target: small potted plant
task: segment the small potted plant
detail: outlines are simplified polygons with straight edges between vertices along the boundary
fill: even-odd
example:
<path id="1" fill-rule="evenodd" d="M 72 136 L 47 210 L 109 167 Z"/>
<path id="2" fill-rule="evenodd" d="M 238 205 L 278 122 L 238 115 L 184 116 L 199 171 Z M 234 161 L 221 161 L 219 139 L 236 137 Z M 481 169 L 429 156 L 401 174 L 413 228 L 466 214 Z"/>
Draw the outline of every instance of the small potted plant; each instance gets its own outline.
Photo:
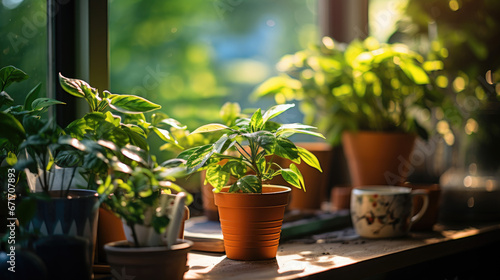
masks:
<path id="1" fill-rule="evenodd" d="M 279 104 L 293 99 L 301 101 L 301 109 L 305 116 L 305 123 L 316 125 L 335 146 L 342 141 L 346 155 L 351 176 L 351 183 L 355 186 L 371 184 L 396 184 L 405 180 L 407 170 L 401 165 L 408 161 L 417 135 L 427 140 L 428 121 L 433 109 L 444 102 L 444 95 L 435 87 L 430 72 L 442 69 L 442 61 L 425 61 L 422 56 L 402 44 L 382 44 L 370 37 L 362 41 L 353 41 L 347 46 L 334 42 L 331 38 L 325 37 L 320 45 L 283 57 L 278 66 L 281 74 L 266 81 L 255 90 L 256 96 L 273 95 Z"/>
<path id="2" fill-rule="evenodd" d="M 183 129 L 184 127 L 177 121 L 158 111 L 162 107 L 142 97 L 128 94 L 114 94 L 106 90 L 100 91 L 81 79 L 68 78 L 59 73 L 59 81 L 61 86 L 67 93 L 84 100 L 88 103 L 89 112 L 82 117 L 73 121 L 64 128 L 65 133 L 78 140 L 107 141 L 118 147 L 124 147 L 128 145 L 136 146 L 148 152 L 150 148 L 148 141 L 152 135 L 157 137 L 172 147 L 181 149 L 176 140 L 168 130 L 172 128 Z M 98 247 L 97 254 L 99 262 L 106 262 L 106 257 L 103 247 L 106 243 L 125 239 L 125 234 L 120 220 L 114 215 L 105 202 L 99 209 L 99 220 L 97 237 Z M 96 182 L 103 181 L 108 175 L 108 167 L 97 158 L 95 153 L 86 154 L 85 162 L 79 170 L 79 174 L 84 178 L 87 183 L 86 188 L 96 190 L 98 186 Z"/>
<path id="3" fill-rule="evenodd" d="M 319 137 L 324 137 L 317 132 L 313 131 L 314 127 L 301 124 L 279 124 L 270 120 L 294 106 L 293 104 L 276 105 L 263 113 L 261 109 L 257 109 L 250 118 L 238 118 L 232 126 L 221 124 L 207 124 L 196 129 L 191 133 L 204 133 L 223 132 L 222 136 L 213 143 L 189 149 L 180 154 L 179 158 L 184 159 L 189 172 L 193 172 L 197 170 L 206 170 L 206 179 L 214 188 L 215 203 L 218 207 L 227 258 L 239 260 L 254 260 L 275 258 L 277 252 L 280 236 L 282 220 L 291 189 L 283 186 L 266 185 L 273 177 L 281 175 L 285 181 L 296 187 L 306 191 L 302 176 L 296 165 L 302 161 L 320 170 L 320 166 L 315 156 L 305 149 L 296 146 L 289 138 L 292 134 L 303 133 Z M 293 161 L 287 166 L 280 166 L 274 161 L 274 157 L 281 157 Z M 232 176 L 235 182 L 230 185 L 226 185 Z"/>
<path id="4" fill-rule="evenodd" d="M 108 207 L 119 217 L 123 220 L 127 240 L 117 241 L 108 243 L 104 246 L 108 262 L 111 266 L 111 272 L 115 278 L 128 276 L 137 279 L 182 279 L 186 270 L 187 254 L 193 244 L 189 241 L 178 239 L 182 226 L 184 214 L 184 206 L 192 201 L 192 196 L 172 181 L 185 174 L 185 168 L 179 166 L 184 162 L 176 159 L 164 162 L 160 165 L 145 151 L 135 146 L 129 145 L 120 148 L 110 141 L 100 140 L 96 145 L 91 141 L 89 146 L 87 140 L 79 141 L 75 139 L 70 139 L 72 146 L 96 154 L 98 158 L 104 162 L 108 168 L 109 174 L 99 186 L 98 192 L 102 194 Z"/>
<path id="5" fill-rule="evenodd" d="M 28 240 L 23 245 L 35 251 L 44 261 L 49 277 L 57 279 L 58 272 L 65 271 L 55 267 L 71 263 L 76 279 L 90 279 L 92 274 L 92 259 L 97 219 L 98 196 L 96 191 L 80 190 L 70 190 L 75 174 L 75 166 L 81 164 L 82 154 L 74 154 L 70 146 L 59 143 L 59 138 L 65 133 L 52 121 L 41 118 L 50 106 L 63 103 L 54 99 L 39 97 L 41 85 L 37 85 L 27 94 L 23 105 L 14 105 L 14 100 L 5 91 L 10 84 L 28 79 L 28 75 L 21 70 L 10 65 L 0 69 L 2 97 L 0 106 L 11 106 L 0 113 L 0 121 L 5 129 L 0 134 L 0 148 L 2 152 L 2 166 L 7 167 L 10 173 L 8 191 L 11 197 L 15 197 L 18 203 L 17 214 L 19 218 L 19 234 L 29 236 Z M 53 262 L 54 251 L 75 257 L 75 259 L 68 258 L 63 261 Z M 58 249 L 48 247 L 57 243 Z M 72 171 L 65 172 L 68 167 Z M 60 188 L 54 191 L 56 185 Z M 31 192 L 27 190 L 29 185 Z"/>

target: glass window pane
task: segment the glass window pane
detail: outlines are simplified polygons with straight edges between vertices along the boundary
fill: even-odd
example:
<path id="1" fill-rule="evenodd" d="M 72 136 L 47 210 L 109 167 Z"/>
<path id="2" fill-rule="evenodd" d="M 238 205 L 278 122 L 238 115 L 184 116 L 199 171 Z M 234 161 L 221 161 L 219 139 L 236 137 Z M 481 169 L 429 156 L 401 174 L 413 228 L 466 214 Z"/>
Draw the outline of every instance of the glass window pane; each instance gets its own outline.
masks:
<path id="1" fill-rule="evenodd" d="M 10 86 L 7 91 L 15 101 L 15 104 L 23 104 L 25 97 L 30 90 L 39 83 L 43 83 L 42 94 L 45 94 L 45 84 L 47 72 L 47 44 L 46 13 L 46 0 L 2 0 L 0 4 L 0 39 L 0 68 L 8 65 L 12 65 L 26 72 L 30 77 L 29 79 L 20 83 L 15 83 Z"/>
<path id="2" fill-rule="evenodd" d="M 132 0 L 111 0 L 110 5 L 110 21 L 109 26 L 111 91 L 115 93 L 129 93 L 141 95 L 161 104 L 164 112 L 193 128 L 210 121 L 217 121 L 219 108 L 226 101 L 239 101 L 243 108 L 254 107 L 266 107 L 274 102 L 269 99 L 259 104 L 249 102 L 249 95 L 255 86 L 271 75 L 276 74 L 275 65 L 283 55 L 294 52 L 318 41 L 318 30 L 316 16 L 317 0 L 254 0 L 250 1 L 238 0 L 218 0 L 214 1 L 198 0 L 183 1 L 175 0 L 136 1 Z"/>

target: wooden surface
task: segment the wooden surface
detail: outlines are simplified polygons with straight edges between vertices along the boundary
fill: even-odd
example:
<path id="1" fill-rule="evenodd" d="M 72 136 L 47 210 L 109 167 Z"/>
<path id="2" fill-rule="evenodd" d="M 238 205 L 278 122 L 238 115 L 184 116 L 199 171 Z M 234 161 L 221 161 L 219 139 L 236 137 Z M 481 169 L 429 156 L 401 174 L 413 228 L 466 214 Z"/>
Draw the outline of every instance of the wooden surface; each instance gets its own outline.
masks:
<path id="1" fill-rule="evenodd" d="M 185 279 L 294 279 L 306 277 L 310 279 L 354 279 L 376 275 L 427 261 L 459 253 L 482 246 L 486 246 L 500 241 L 500 225 L 489 225 L 463 228 L 458 230 L 440 230 L 438 226 L 434 232 L 411 233 L 408 237 L 403 238 L 375 240 L 359 238 L 349 229 L 319 235 L 304 239 L 289 240 L 280 245 L 276 259 L 263 261 L 236 261 L 228 259 L 223 254 L 194 252 L 190 253 L 188 259 L 189 271 L 185 274 Z"/>

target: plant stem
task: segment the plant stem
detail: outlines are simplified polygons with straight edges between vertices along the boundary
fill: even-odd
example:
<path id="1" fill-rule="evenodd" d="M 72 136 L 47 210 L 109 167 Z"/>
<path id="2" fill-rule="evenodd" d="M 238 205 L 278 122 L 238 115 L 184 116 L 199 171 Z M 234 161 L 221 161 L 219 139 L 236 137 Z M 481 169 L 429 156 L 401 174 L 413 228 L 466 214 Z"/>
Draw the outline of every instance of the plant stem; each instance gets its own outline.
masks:
<path id="1" fill-rule="evenodd" d="M 238 150 L 240 154 L 241 154 L 243 158 L 251 164 L 252 164 L 251 155 L 243 148 L 239 142 L 235 141 L 236 145 L 240 147 L 239 148 Z M 245 154 L 249 156 L 247 158 L 245 155 Z M 242 151 L 244 152 L 241 152 Z"/>
<path id="2" fill-rule="evenodd" d="M 132 234 L 134 241 L 134 243 L 136 247 L 140 247 L 140 243 L 139 245 L 138 239 L 135 228 L 135 224 L 132 222 L 127 222 L 128 226 L 131 228 Z"/>

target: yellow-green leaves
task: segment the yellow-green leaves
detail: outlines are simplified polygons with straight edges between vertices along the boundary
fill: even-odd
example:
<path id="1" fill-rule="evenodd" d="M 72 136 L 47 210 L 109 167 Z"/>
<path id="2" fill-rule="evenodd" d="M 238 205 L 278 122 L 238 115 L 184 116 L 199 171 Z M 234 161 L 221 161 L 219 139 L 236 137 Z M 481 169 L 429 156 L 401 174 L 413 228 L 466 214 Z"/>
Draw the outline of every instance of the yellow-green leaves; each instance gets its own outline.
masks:
<path id="1" fill-rule="evenodd" d="M 279 104 L 281 105 L 276 105 L 267 110 L 262 117 L 263 121 L 263 123 L 265 123 L 269 120 L 279 115 L 289 109 L 295 106 L 295 104 Z"/>
<path id="2" fill-rule="evenodd" d="M 235 183 L 231 186 L 230 191 L 231 192 L 235 192 L 239 190 L 244 193 L 261 193 L 262 191 L 262 181 L 257 176 L 253 175 L 248 175 L 241 178 Z"/>
<path id="3" fill-rule="evenodd" d="M 306 191 L 304 182 L 303 177 L 301 173 L 295 164 L 290 164 L 290 168 L 288 169 L 282 169 L 281 172 L 283 179 L 293 186 L 299 189 L 301 189 L 305 192 Z"/>
<path id="4" fill-rule="evenodd" d="M 307 149 L 300 147 L 297 146 L 298 154 L 303 161 L 310 166 L 317 169 L 318 171 L 322 172 L 322 170 L 319 162 L 316 156 L 312 153 L 307 150 Z"/>
<path id="5" fill-rule="evenodd" d="M 229 127 L 225 125 L 221 124 L 213 123 L 214 124 L 210 124 L 204 125 L 194 130 L 191 134 L 199 133 L 203 133 L 212 132 L 218 131 L 226 129 L 229 129 Z"/>
<path id="6" fill-rule="evenodd" d="M 109 106 L 117 111 L 124 113 L 131 114 L 135 114 L 144 113 L 156 110 L 161 108 L 161 106 L 141 97 L 132 95 L 112 95 L 109 99 Z"/>
<path id="7" fill-rule="evenodd" d="M 88 83 L 82 80 L 78 79 L 74 79 L 65 77 L 60 73 L 59 74 L 59 81 L 62 88 L 68 93 L 77 97 L 85 98 L 87 96 L 92 93 L 92 89 L 93 89 Z"/>

